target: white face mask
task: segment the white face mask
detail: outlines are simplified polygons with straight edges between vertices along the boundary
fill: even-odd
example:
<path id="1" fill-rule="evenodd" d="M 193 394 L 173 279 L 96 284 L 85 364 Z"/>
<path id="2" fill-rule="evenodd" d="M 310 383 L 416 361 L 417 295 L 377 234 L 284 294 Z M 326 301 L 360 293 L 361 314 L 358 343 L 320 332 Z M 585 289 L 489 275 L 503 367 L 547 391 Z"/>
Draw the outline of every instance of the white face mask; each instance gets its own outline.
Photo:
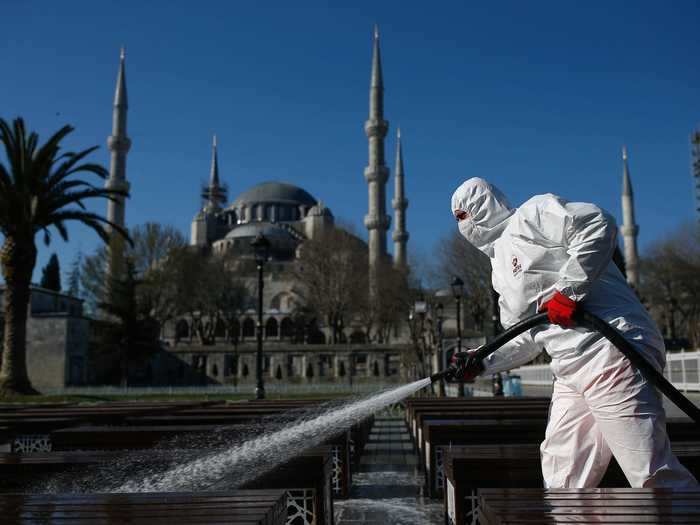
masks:
<path id="1" fill-rule="evenodd" d="M 454 193 L 451 202 L 451 209 L 454 215 L 454 210 L 462 210 L 468 214 L 466 218 L 458 222 L 458 228 L 461 234 L 466 240 L 486 254 L 492 257 L 493 249 L 493 244 L 501 234 L 514 210 L 510 208 L 507 200 L 499 190 L 482 179 L 473 178 L 464 182 Z"/>
<path id="2" fill-rule="evenodd" d="M 458 228 L 461 235 L 467 239 L 467 241 L 472 242 L 471 237 L 472 232 L 474 228 L 473 221 L 469 218 L 467 218 L 458 222 Z"/>

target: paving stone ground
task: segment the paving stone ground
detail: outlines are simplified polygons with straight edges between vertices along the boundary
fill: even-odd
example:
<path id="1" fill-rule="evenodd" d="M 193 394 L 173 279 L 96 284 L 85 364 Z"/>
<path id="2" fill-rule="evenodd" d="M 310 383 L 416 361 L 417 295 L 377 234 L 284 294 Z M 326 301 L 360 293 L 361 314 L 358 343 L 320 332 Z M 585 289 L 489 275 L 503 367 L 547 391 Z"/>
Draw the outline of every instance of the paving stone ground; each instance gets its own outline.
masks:
<path id="1" fill-rule="evenodd" d="M 353 477 L 353 486 L 349 500 L 335 502 L 336 525 L 435 525 L 444 523 L 442 501 L 426 499 L 422 497 L 423 483 L 423 474 L 417 471 L 417 461 L 404 419 L 400 417 L 379 416 L 375 420 L 369 440 L 362 455 L 359 471 Z"/>

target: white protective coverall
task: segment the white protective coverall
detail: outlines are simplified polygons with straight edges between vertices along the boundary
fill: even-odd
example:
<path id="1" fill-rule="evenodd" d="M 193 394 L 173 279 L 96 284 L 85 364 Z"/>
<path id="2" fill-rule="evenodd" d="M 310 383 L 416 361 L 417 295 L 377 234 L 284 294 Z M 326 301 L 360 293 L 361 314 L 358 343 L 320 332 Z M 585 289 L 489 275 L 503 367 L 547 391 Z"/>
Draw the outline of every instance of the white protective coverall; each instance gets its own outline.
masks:
<path id="1" fill-rule="evenodd" d="M 678 461 L 671 450 L 665 427 L 665 415 L 660 394 L 603 336 L 585 327 L 565 328 L 555 324 L 545 324 L 521 335 L 483 361 L 487 375 L 524 365 L 545 349 L 552 358 L 551 367 L 555 380 L 546 435 L 541 447 L 542 469 L 546 487 L 559 488 L 597 487 L 613 454 L 632 487 L 695 487 L 698 482 Z M 656 326 L 612 260 L 617 229 L 613 218 L 593 204 L 569 202 L 553 194 L 535 196 L 516 209 L 511 208 L 503 194 L 483 179 L 473 177 L 462 184 L 452 196 L 452 211 L 464 210 L 467 218 L 458 223 L 461 234 L 472 244 L 491 258 L 493 287 L 499 294 L 501 323 L 506 328 L 537 313 L 557 290 L 617 329 L 661 372 L 666 364 L 663 340 Z"/>

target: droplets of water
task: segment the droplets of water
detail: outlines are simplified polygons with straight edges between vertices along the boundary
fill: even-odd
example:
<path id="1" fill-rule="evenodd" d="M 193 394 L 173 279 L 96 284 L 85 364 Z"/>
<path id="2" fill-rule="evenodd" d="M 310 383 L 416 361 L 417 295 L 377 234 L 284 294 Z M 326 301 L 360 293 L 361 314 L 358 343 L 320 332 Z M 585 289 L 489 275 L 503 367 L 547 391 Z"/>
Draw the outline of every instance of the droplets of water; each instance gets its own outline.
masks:
<path id="1" fill-rule="evenodd" d="M 317 446 L 385 407 L 398 402 L 430 384 L 430 378 L 422 380 L 358 399 L 345 400 L 281 414 L 257 424 L 229 426 L 207 434 L 185 434 L 163 442 L 155 449 L 125 453 L 110 463 L 56 475 L 32 487 L 33 492 L 165 492 L 229 489 L 242 486 L 310 448 Z"/>
<path id="2" fill-rule="evenodd" d="M 275 467 L 291 459 L 306 449 L 319 445 L 332 436 L 347 430 L 354 424 L 386 406 L 396 403 L 430 384 L 430 378 L 422 380 L 339 406 L 334 409 L 310 418 L 298 420 L 287 427 L 272 433 L 267 433 L 223 451 L 216 451 L 204 457 L 185 462 L 163 473 L 151 477 L 133 479 L 116 488 L 115 492 L 155 492 L 204 490 L 225 481 L 228 489 L 243 485 Z"/>

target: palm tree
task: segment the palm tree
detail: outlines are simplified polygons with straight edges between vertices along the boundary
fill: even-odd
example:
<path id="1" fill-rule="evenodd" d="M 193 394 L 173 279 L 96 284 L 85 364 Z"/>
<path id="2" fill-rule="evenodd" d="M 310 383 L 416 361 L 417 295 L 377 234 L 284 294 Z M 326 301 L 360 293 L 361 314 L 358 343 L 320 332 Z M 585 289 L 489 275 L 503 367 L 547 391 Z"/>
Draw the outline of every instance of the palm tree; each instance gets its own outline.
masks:
<path id="1" fill-rule="evenodd" d="M 37 256 L 35 237 L 40 231 L 47 246 L 51 240 L 50 226 L 54 228 L 64 240 L 69 240 L 65 222 L 78 221 L 92 229 L 108 244 L 111 228 L 128 239 L 126 231 L 97 214 L 87 211 L 82 201 L 92 198 L 101 197 L 113 200 L 120 196 L 127 196 L 126 192 L 98 187 L 73 176 L 79 173 L 91 173 L 105 180 L 109 172 L 101 165 L 82 161 L 98 146 L 77 153 L 60 151 L 60 143 L 74 128 L 65 125 L 42 146 L 38 146 L 39 136 L 34 132 L 27 134 L 23 119 L 17 118 L 12 123 L 12 127 L 4 120 L 0 118 L 0 142 L 4 147 L 7 164 L 0 163 L 0 232 L 5 237 L 0 253 L 0 264 L 5 282 L 4 302 L 5 310 L 4 345 L 0 370 L 0 396 L 36 393 L 29 381 L 26 365 L 26 326 L 31 280 Z"/>

